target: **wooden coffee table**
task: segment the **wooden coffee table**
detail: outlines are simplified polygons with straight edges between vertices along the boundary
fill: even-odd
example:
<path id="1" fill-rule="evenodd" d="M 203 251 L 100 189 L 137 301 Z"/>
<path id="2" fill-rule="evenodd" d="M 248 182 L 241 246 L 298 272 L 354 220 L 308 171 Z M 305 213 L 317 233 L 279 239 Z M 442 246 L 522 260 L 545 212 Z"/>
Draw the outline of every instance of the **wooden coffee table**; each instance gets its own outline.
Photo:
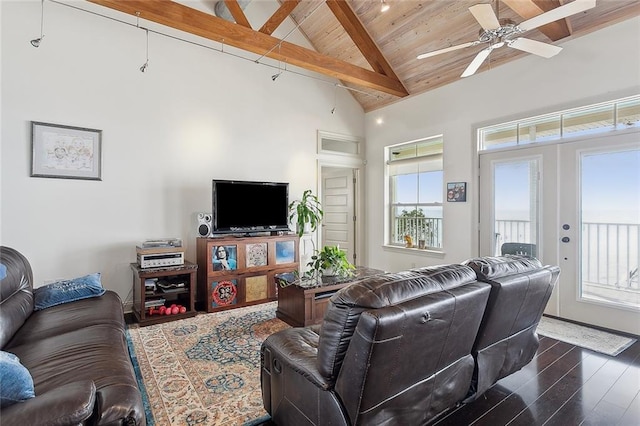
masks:
<path id="1" fill-rule="evenodd" d="M 330 297 L 339 290 L 362 278 L 383 273 L 385 272 L 377 269 L 362 267 L 356 267 L 356 275 L 347 279 L 341 279 L 337 277 L 323 277 L 321 282 L 302 285 L 294 284 L 278 289 L 278 306 L 276 312 L 277 317 L 292 326 L 307 326 L 321 323 L 327 310 Z"/>

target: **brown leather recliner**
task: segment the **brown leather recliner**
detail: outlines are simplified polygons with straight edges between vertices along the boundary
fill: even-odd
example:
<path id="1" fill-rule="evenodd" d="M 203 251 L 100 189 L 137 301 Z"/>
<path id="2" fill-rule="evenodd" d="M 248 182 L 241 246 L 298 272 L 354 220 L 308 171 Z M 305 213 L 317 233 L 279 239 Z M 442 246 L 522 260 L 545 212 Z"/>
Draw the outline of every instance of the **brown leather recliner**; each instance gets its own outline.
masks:
<path id="1" fill-rule="evenodd" d="M 467 395 L 475 366 L 471 352 L 490 292 L 490 285 L 476 281 L 476 275 L 470 267 L 462 265 L 448 265 L 380 275 L 363 279 L 343 289 L 332 297 L 322 325 L 284 330 L 268 337 L 261 348 L 262 367 L 261 374 L 264 407 L 277 425 L 378 425 L 391 424 L 414 425 L 425 424 L 462 400 Z"/>
<path id="2" fill-rule="evenodd" d="M 536 329 L 560 274 L 560 269 L 556 266 L 544 266 L 535 258 L 519 255 L 507 255 L 498 257 L 485 257 L 471 259 L 463 263 L 473 268 L 479 281 L 486 282 L 493 286 L 485 314 L 472 352 L 476 363 L 472 384 L 466 402 L 474 400 L 501 379 L 519 370 L 531 361 L 539 346 L 539 342 Z"/>

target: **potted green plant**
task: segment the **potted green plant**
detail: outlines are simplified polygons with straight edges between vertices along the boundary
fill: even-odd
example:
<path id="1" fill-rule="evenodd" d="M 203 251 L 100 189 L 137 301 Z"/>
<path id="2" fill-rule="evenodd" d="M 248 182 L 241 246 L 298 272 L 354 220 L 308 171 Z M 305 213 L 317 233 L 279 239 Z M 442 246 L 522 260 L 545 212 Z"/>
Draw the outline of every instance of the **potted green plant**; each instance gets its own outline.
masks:
<path id="1" fill-rule="evenodd" d="M 304 191 L 301 199 L 292 201 L 288 206 L 289 212 L 289 222 L 293 221 L 294 217 L 296 218 L 296 234 L 300 237 L 302 237 L 305 231 L 306 226 L 308 225 L 311 232 L 314 232 L 317 228 L 323 217 L 323 212 L 319 198 L 309 189 Z"/>
<path id="2" fill-rule="evenodd" d="M 341 278 L 346 278 L 354 275 L 355 266 L 348 261 L 346 253 L 337 246 L 324 246 L 323 248 L 311 257 L 311 261 L 307 265 L 310 269 L 307 273 L 307 277 L 314 277 L 318 278 L 324 275 L 329 276 L 337 276 Z"/>

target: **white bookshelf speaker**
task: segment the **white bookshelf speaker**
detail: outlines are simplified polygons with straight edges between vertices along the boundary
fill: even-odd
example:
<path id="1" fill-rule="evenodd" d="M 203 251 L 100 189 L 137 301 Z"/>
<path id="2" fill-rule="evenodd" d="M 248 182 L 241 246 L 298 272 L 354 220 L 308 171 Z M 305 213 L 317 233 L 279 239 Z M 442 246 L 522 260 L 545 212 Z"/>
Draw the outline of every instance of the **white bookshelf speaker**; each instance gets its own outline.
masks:
<path id="1" fill-rule="evenodd" d="M 207 237 L 211 236 L 212 224 L 212 215 L 209 213 L 197 213 L 197 236 L 202 237 Z"/>

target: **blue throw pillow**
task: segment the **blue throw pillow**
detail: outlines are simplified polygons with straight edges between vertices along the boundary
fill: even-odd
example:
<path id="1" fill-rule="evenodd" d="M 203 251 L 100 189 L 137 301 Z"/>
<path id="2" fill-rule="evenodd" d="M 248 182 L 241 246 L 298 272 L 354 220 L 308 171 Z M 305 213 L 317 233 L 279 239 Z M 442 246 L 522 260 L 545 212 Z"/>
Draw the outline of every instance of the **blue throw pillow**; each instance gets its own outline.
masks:
<path id="1" fill-rule="evenodd" d="M 19 358 L 15 355 L 8 352 L 0 351 L 0 407 L 3 408 L 18 402 L 24 401 L 35 396 L 33 380 L 28 370 L 20 362 Z"/>
<path id="2" fill-rule="evenodd" d="M 101 277 L 100 273 L 96 273 L 73 279 L 60 281 L 36 288 L 34 291 L 34 297 L 35 311 L 62 304 L 88 298 L 101 296 L 105 293 L 105 289 L 101 286 Z"/>

